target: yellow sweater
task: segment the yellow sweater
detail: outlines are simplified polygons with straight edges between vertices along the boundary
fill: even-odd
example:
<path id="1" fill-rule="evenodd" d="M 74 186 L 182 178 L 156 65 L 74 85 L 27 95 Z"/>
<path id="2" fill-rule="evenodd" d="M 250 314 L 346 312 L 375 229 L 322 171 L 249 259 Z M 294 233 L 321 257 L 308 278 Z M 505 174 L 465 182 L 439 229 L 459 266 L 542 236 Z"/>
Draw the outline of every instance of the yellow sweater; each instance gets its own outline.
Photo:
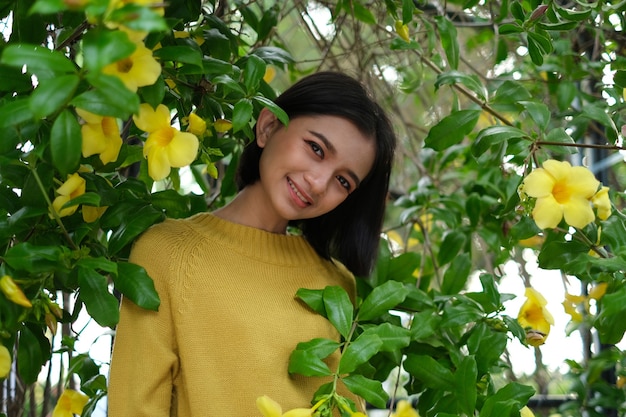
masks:
<path id="1" fill-rule="evenodd" d="M 282 405 L 284 411 L 298 407 L 309 407 L 313 394 L 325 380 L 311 377 L 291 376 L 287 372 L 289 355 L 298 343 L 318 337 L 338 339 L 338 334 L 328 321 L 315 313 L 294 296 L 299 288 L 323 288 L 329 285 L 341 285 L 353 296 L 355 290 L 354 279 L 346 269 L 320 258 L 302 237 L 275 234 L 229 222 L 205 212 L 185 220 L 168 220 L 151 228 L 135 243 L 130 260 L 144 267 L 153 279 L 162 302 L 158 312 L 141 309 L 128 300 L 123 300 L 110 371 L 108 403 L 110 417 L 261 417 L 256 405 L 257 396 L 267 395 Z"/>

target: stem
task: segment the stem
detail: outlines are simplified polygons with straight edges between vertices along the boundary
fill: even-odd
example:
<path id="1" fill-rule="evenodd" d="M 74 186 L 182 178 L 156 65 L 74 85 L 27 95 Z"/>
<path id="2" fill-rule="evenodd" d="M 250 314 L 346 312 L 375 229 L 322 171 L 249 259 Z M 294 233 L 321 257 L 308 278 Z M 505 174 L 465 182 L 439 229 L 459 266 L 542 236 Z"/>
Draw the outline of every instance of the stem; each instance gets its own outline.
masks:
<path id="1" fill-rule="evenodd" d="M 626 148 L 620 146 L 614 145 L 589 144 L 579 143 L 564 143 L 560 142 L 540 141 L 533 142 L 538 146 L 544 145 L 553 146 L 563 146 L 568 147 L 587 148 L 600 149 L 617 150 L 625 150 Z"/>

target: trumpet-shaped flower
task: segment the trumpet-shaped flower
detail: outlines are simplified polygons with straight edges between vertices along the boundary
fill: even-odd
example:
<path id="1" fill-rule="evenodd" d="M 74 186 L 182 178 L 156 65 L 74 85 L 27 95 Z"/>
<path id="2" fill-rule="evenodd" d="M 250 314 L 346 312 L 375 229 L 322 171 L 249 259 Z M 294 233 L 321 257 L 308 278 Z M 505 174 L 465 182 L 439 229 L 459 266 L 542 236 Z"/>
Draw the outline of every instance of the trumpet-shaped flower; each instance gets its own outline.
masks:
<path id="1" fill-rule="evenodd" d="M 525 291 L 526 300 L 520 309 L 517 320 L 522 327 L 526 330 L 527 342 L 533 346 L 539 346 L 545 343 L 546 338 L 549 334 L 551 325 L 555 324 L 552 316 L 546 308 L 547 301 L 541 294 L 532 288 L 527 287 Z"/>
<path id="2" fill-rule="evenodd" d="M 565 298 L 562 304 L 566 313 L 570 315 L 572 321 L 576 323 L 581 323 L 583 320 L 583 315 L 580 309 L 581 304 L 584 306 L 587 300 L 585 296 L 579 295 L 573 295 L 566 292 Z"/>
<path id="3" fill-rule="evenodd" d="M 410 402 L 405 400 L 402 400 L 398 402 L 395 412 L 391 414 L 391 417 L 419 417 L 418 413 L 412 406 Z"/>
<path id="4" fill-rule="evenodd" d="M 214 126 L 215 130 L 219 133 L 223 133 L 226 132 L 232 128 L 232 122 L 228 120 L 224 119 L 219 119 L 214 122 Z"/>
<path id="5" fill-rule="evenodd" d="M 81 109 L 77 108 L 75 112 L 86 122 L 81 126 L 82 140 L 82 153 L 84 157 L 88 157 L 92 155 L 98 154 L 103 164 L 117 161 L 122 144 L 122 140 L 119 127 L 115 118 L 111 117 L 96 115 Z"/>
<path id="6" fill-rule="evenodd" d="M 4 275 L 0 280 L 0 290 L 6 297 L 6 298 L 14 303 L 28 308 L 32 307 L 30 300 L 25 296 L 23 292 L 10 276 Z"/>
<path id="7" fill-rule="evenodd" d="M 281 407 L 276 401 L 265 395 L 258 398 L 256 402 L 258 408 L 264 417 L 312 417 L 312 410 L 308 408 L 298 408 L 287 411 L 283 415 Z"/>
<path id="8" fill-rule="evenodd" d="M 603 186 L 591 199 L 591 201 L 596 210 L 597 216 L 602 220 L 606 220 L 610 216 L 611 212 L 611 202 L 609 198 L 609 187 Z"/>
<path id="9" fill-rule="evenodd" d="M 12 360 L 11 359 L 11 355 L 9 351 L 5 346 L 0 344 L 0 379 L 6 378 L 10 371 L 11 367 Z"/>
<path id="10" fill-rule="evenodd" d="M 207 125 L 206 126 L 206 121 L 194 113 L 190 113 L 189 118 L 188 131 L 193 134 L 199 137 L 205 133 Z"/>
<path id="11" fill-rule="evenodd" d="M 92 223 L 99 219 L 106 210 L 107 210 L 108 206 L 99 207 L 83 205 L 82 208 L 82 212 L 83 220 L 87 223 Z"/>
<path id="12" fill-rule="evenodd" d="M 538 168 L 531 172 L 523 181 L 523 192 L 527 195 L 537 199 L 532 214 L 534 220 L 537 226 L 543 229 L 556 227 L 564 217 L 567 224 L 578 228 L 582 228 L 594 220 L 594 214 L 589 201 L 595 194 L 600 183 L 588 169 L 580 166 L 572 167 L 569 163 L 564 161 L 548 160 L 543 163 L 543 168 Z"/>
<path id="13" fill-rule="evenodd" d="M 605 294 L 608 286 L 608 282 L 600 282 L 590 289 L 589 294 L 589 299 L 600 300 Z"/>
<path id="14" fill-rule="evenodd" d="M 156 181 L 166 178 L 169 174 L 172 167 L 178 168 L 191 164 L 196 157 L 199 145 L 198 139 L 194 134 L 187 132 L 181 132 L 170 125 L 170 111 L 165 105 L 161 104 L 155 109 L 145 103 L 140 106 L 139 114 L 132 116 L 136 126 L 149 134 L 143 149 L 143 155 L 148 159 L 148 171 L 151 178 Z"/>
<path id="15" fill-rule="evenodd" d="M 78 205 L 62 208 L 69 201 L 85 193 L 86 185 L 85 180 L 77 173 L 75 173 L 67 177 L 69 178 L 55 191 L 58 195 L 55 199 L 52 204 L 53 209 L 58 213 L 59 217 L 63 217 L 71 215 L 77 210 Z"/>
<path id="16" fill-rule="evenodd" d="M 535 417 L 534 413 L 526 406 L 524 406 L 520 411 L 520 417 Z"/>
<path id="17" fill-rule="evenodd" d="M 81 415 L 86 404 L 87 404 L 89 397 L 79 392 L 67 388 L 61 395 L 53 411 L 52 417 L 72 417 L 76 414 Z"/>
<path id="18" fill-rule="evenodd" d="M 147 86 L 154 84 L 161 74 L 161 66 L 154 58 L 151 50 L 146 47 L 143 43 L 138 42 L 134 51 L 131 55 L 106 66 L 101 70 L 106 74 L 118 77 L 128 89 L 134 92 L 137 91 L 138 87 Z"/>

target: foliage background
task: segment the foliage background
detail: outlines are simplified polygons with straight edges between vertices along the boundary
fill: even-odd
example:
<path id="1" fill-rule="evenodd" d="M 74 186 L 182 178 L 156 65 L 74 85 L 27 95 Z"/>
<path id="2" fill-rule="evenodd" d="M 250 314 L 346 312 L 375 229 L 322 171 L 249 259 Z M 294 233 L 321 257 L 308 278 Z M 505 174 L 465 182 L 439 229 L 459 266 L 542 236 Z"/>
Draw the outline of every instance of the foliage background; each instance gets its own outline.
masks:
<path id="1" fill-rule="evenodd" d="M 564 416 L 624 415 L 624 353 L 616 346 L 625 332 L 624 239 L 623 193 L 626 174 L 622 154 L 626 77 L 624 54 L 625 2 L 547 1 L 318 1 L 223 1 L 173 0 L 165 4 L 163 18 L 150 1 L 119 1 L 113 10 L 107 0 L 2 0 L 0 12 L 11 32 L 0 48 L 0 212 L 1 274 L 13 277 L 33 306 L 26 309 L 0 294 L 0 341 L 12 353 L 13 369 L 3 384 L 1 411 L 11 416 L 48 414 L 64 386 L 80 389 L 92 398 L 82 415 L 89 415 L 100 398 L 106 396 L 106 379 L 90 355 L 73 349 L 81 331 L 74 325 L 83 310 L 100 325 L 113 328 L 117 320 L 117 298 L 121 292 L 150 309 L 157 303 L 145 271 L 126 262 L 130 244 L 146 227 L 167 217 L 182 217 L 223 205 L 235 193 L 233 170 L 242 147 L 250 140 L 255 115 L 280 91 L 300 76 L 322 69 L 344 70 L 365 82 L 392 115 L 401 143 L 393 180 L 386 230 L 393 245 L 384 240 L 376 273 L 360 281 L 360 304 L 348 323 L 333 322 L 341 328 L 355 325 L 350 344 L 371 346 L 345 367 L 352 376 L 355 389 L 378 407 L 390 400 L 381 385 L 401 363 L 407 373 L 401 379 L 405 393 L 412 395 L 422 416 L 477 415 L 516 416 L 533 394 L 549 394 L 549 380 L 540 353 L 545 346 L 534 349 L 537 372 L 530 378 L 510 372 L 507 345 L 526 336 L 513 317 L 503 314 L 503 302 L 511 297 L 497 290 L 505 265 L 516 264 L 525 286 L 533 286 L 525 267 L 528 259 L 537 260 L 540 268 L 561 271 L 565 290 L 584 295 L 600 281 L 608 284 L 607 295 L 566 331 L 578 333 L 583 341 L 582 361 L 567 361 L 566 392 L 573 394 L 558 410 Z M 613 215 L 580 231 L 564 227 L 540 232 L 528 215 L 529 205 L 519 200 L 518 187 L 524 175 L 550 157 L 589 166 L 611 191 Z M 173 123 L 185 131 L 192 110 L 208 123 L 198 155 L 188 172 L 204 195 L 192 194 L 176 168 L 166 180 L 153 182 L 142 154 L 143 134 L 131 121 L 140 103 L 164 104 L 172 110 Z M 146 43 L 163 68 L 156 83 L 131 92 L 119 80 L 102 74 L 102 68 L 129 55 L 134 47 L 119 26 L 147 32 Z M 104 166 L 96 156 L 82 157 L 78 106 L 118 120 L 124 141 L 119 159 Z M 55 219 L 47 215 L 57 187 L 83 164 L 87 192 L 73 202 L 82 206 L 71 216 Z M 81 215 L 86 206 L 109 207 L 96 222 L 86 223 Z M 38 377 L 53 356 L 62 358 L 61 375 Z M 603 259 L 586 255 L 593 245 L 609 250 Z M 296 372 L 311 373 L 312 360 L 293 364 Z M 218 133 L 214 121 L 231 120 L 233 129 Z M 269 68 L 277 74 L 269 83 L 264 78 Z M 468 291 L 470 284 L 479 282 L 483 291 Z M 405 311 L 405 322 L 388 311 Z M 51 339 L 63 341 L 53 353 Z M 312 304 L 324 295 L 309 294 Z"/>

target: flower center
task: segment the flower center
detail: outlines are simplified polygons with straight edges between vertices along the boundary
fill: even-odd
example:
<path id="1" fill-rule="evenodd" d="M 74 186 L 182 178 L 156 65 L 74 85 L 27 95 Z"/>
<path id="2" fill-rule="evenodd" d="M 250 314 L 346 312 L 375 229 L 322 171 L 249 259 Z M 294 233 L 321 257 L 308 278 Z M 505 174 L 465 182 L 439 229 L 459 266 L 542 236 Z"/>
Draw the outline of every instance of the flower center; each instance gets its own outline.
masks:
<path id="1" fill-rule="evenodd" d="M 559 204 L 563 204 L 569 201 L 570 195 L 570 193 L 566 184 L 566 183 L 562 182 L 558 181 L 560 182 L 556 182 L 552 190 L 552 193 L 554 197 Z"/>
<path id="2" fill-rule="evenodd" d="M 117 68 L 120 73 L 129 73 L 133 66 L 133 61 L 129 58 L 125 58 L 117 62 Z"/>
<path id="3" fill-rule="evenodd" d="M 119 131 L 117 123 L 115 119 L 111 117 L 103 117 L 101 124 L 103 132 L 106 137 L 114 136 L 118 135 Z"/>
<path id="4" fill-rule="evenodd" d="M 174 137 L 176 133 L 176 129 L 169 127 L 165 127 L 155 132 L 154 136 L 157 146 L 163 147 L 167 147 L 170 143 Z"/>

